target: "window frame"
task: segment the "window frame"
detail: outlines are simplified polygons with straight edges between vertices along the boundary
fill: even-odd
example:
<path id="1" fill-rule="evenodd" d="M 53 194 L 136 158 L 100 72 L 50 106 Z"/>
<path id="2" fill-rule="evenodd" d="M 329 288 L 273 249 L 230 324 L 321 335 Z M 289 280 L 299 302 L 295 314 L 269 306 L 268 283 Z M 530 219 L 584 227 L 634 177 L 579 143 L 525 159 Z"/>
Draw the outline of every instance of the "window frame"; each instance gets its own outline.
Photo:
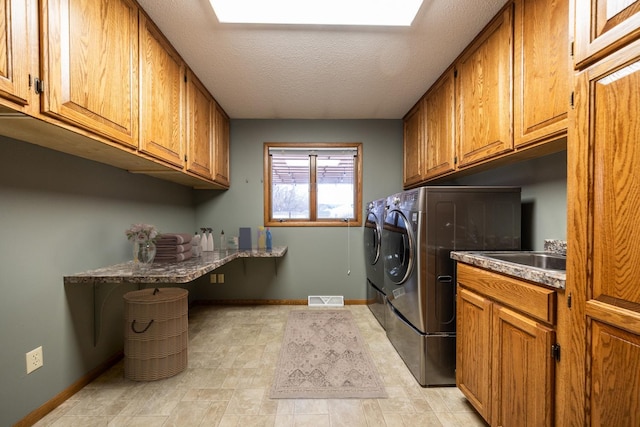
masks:
<path id="1" fill-rule="evenodd" d="M 306 143 L 287 143 L 265 142 L 263 154 L 263 180 L 264 190 L 263 194 L 264 218 L 264 225 L 270 227 L 290 227 L 294 226 L 309 227 L 339 227 L 362 226 L 362 146 L 362 142 L 355 142 L 346 143 L 342 142 Z M 356 155 L 354 162 L 354 217 L 347 221 L 343 218 L 317 218 L 317 201 L 316 196 L 317 192 L 315 178 L 315 171 L 310 174 L 309 193 L 309 209 L 310 219 L 284 219 L 272 218 L 272 178 L 271 157 L 268 150 L 275 148 L 292 149 L 305 149 L 311 151 L 315 148 L 319 150 L 333 149 L 337 150 L 344 149 L 355 149 Z M 310 170 L 315 167 L 315 161 L 311 160 L 310 165 Z"/>

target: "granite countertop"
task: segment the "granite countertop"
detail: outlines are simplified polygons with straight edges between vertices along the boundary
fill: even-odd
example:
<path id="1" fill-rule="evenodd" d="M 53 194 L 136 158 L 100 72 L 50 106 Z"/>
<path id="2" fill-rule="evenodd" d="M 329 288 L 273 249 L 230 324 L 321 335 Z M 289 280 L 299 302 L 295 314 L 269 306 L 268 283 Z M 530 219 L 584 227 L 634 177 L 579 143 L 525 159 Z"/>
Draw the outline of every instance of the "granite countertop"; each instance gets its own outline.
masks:
<path id="1" fill-rule="evenodd" d="M 131 261 L 75 274 L 64 277 L 64 284 L 71 284 L 120 283 L 188 283 L 208 273 L 237 258 L 276 258 L 284 256 L 287 251 L 287 246 L 279 246 L 270 251 L 254 249 L 250 251 L 226 250 L 227 251 L 216 250 L 212 252 L 204 252 L 202 256 L 193 258 L 180 262 L 156 262 L 147 267 L 136 264 Z"/>
<path id="2" fill-rule="evenodd" d="M 557 270 L 548 270 L 500 260 L 488 257 L 483 255 L 483 251 L 455 251 L 451 253 L 451 258 L 460 262 L 478 267 L 498 273 L 507 275 L 557 289 L 565 289 L 566 279 L 566 272 Z M 551 240 L 545 240 L 545 252 L 566 255 L 566 242 Z M 524 252 L 537 252 L 535 251 L 521 251 Z M 495 251 L 484 251 L 487 252 L 497 252 Z"/>

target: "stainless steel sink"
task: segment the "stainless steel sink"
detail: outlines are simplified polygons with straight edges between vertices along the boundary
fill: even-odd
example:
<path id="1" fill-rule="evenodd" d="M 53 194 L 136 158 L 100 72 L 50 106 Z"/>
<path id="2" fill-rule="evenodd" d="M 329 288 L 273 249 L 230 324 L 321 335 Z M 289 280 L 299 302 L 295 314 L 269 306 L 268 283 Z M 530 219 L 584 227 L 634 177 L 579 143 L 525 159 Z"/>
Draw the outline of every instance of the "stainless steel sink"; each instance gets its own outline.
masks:
<path id="1" fill-rule="evenodd" d="M 566 256 L 544 252 L 483 252 L 482 255 L 487 257 L 518 264 L 549 270 L 555 270 L 566 271 Z"/>

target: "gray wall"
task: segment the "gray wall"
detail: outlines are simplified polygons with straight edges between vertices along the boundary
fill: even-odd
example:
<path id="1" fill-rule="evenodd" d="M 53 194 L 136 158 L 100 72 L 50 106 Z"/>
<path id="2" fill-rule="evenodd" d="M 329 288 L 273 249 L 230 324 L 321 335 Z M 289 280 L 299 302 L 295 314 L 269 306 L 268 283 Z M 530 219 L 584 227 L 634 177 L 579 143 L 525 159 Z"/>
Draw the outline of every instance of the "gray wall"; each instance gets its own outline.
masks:
<path id="1" fill-rule="evenodd" d="M 105 324 L 98 347 L 93 346 L 92 285 L 64 286 L 62 276 L 129 260 L 132 252 L 124 232 L 132 222 L 152 223 L 164 231 L 193 230 L 195 218 L 192 189 L 131 173 L 29 144 L 0 137 L 0 293 L 0 426 L 10 426 L 69 386 L 83 375 L 122 349 L 122 295 L 133 288 L 121 285 L 110 296 L 105 307 Z M 44 366 L 29 375 L 25 374 L 25 353 L 42 345 Z"/>
<path id="2" fill-rule="evenodd" d="M 402 120 L 231 120 L 231 189 L 223 193 L 199 192 L 195 219 L 203 226 L 212 226 L 218 235 L 223 228 L 227 236 L 237 235 L 239 227 L 252 227 L 254 243 L 256 227 L 263 225 L 263 142 L 363 142 L 363 203 L 401 190 L 402 184 Z M 272 231 L 274 245 L 287 245 L 290 251 L 280 260 L 260 259 L 236 261 L 221 268 L 220 272 L 225 274 L 225 285 L 207 285 L 208 278 L 203 278 L 204 286 L 198 287 L 198 299 L 306 299 L 308 295 L 342 295 L 347 299 L 364 299 L 365 274 L 361 227 L 273 227 Z"/>

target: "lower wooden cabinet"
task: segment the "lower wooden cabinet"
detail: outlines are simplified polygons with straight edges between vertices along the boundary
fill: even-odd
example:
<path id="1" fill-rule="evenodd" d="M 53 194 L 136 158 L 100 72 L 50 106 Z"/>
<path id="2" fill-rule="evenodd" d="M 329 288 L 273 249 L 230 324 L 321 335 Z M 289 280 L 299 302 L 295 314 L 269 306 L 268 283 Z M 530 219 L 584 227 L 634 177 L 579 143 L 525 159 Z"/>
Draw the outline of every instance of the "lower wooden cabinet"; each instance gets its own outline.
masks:
<path id="1" fill-rule="evenodd" d="M 491 424 L 498 426 L 553 426 L 554 366 L 555 361 L 551 356 L 552 346 L 555 342 L 555 331 L 522 314 L 495 303 L 492 312 L 492 345 L 493 349 L 492 364 L 492 411 Z"/>
<path id="2" fill-rule="evenodd" d="M 493 426 L 554 426 L 553 408 L 555 377 L 555 361 L 552 350 L 555 343 L 555 313 L 556 295 L 555 291 L 522 281 L 459 263 L 457 273 L 458 290 L 457 295 L 457 350 L 456 381 L 459 388 L 484 419 Z"/>
<path id="3" fill-rule="evenodd" d="M 456 378 L 457 385 L 471 403 L 485 420 L 489 420 L 491 413 L 491 341 L 491 316 L 492 302 L 483 296 L 464 289 L 459 289 L 457 295 Z"/>

